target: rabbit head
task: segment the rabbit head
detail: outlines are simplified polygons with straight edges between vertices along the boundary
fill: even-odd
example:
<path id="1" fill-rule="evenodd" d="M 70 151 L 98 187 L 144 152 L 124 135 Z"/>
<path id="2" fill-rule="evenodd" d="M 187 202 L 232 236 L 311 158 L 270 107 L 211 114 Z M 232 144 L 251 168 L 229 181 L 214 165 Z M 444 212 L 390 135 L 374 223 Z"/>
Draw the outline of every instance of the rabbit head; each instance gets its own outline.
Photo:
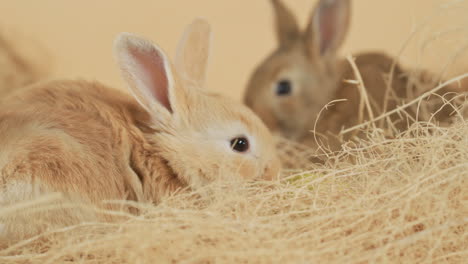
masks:
<path id="1" fill-rule="evenodd" d="M 320 0 L 313 11 L 305 31 L 301 31 L 294 16 L 280 0 L 271 0 L 275 12 L 278 47 L 255 70 L 249 81 L 244 99 L 246 104 L 259 115 L 270 129 L 292 140 L 297 140 L 307 133 L 321 109 L 332 99 L 339 81 L 339 61 L 337 57 L 337 51 L 344 41 L 348 28 L 350 13 L 350 0 Z"/>
<path id="2" fill-rule="evenodd" d="M 207 91 L 203 89 L 209 50 L 209 43 L 211 34 L 209 25 L 204 20 L 198 19 L 187 28 L 179 44 L 174 66 L 172 65 L 163 51 L 158 47 L 148 41 L 128 33 L 121 33 L 115 43 L 115 52 L 120 68 L 132 94 L 151 116 L 153 127 L 156 133 L 148 135 L 150 141 L 155 142 L 164 158 L 181 181 L 191 186 L 197 186 L 221 178 L 234 178 L 238 177 L 246 179 L 260 178 L 271 179 L 278 174 L 280 167 L 274 148 L 273 139 L 268 129 L 254 113 L 242 104 Z"/>

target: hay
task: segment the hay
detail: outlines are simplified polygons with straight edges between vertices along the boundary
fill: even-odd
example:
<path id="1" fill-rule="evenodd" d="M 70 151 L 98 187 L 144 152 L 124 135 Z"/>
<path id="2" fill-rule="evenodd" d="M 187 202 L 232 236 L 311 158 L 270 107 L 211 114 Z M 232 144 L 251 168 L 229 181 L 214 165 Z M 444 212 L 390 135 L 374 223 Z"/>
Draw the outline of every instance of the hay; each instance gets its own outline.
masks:
<path id="1" fill-rule="evenodd" d="M 327 165 L 317 165 L 303 177 L 287 176 L 272 183 L 216 183 L 194 192 L 181 192 L 165 199 L 158 205 L 136 204 L 143 213 L 139 216 L 124 214 L 124 220 L 115 223 L 95 222 L 49 231 L 42 235 L 9 247 L 0 251 L 0 263 L 61 263 L 69 261 L 81 263 L 247 263 L 397 263 L 462 263 L 468 256 L 468 180 L 468 122 L 461 122 L 447 129 L 418 123 L 405 133 L 392 140 L 386 140 L 379 136 L 359 142 L 357 148 L 348 148 L 332 157 Z M 348 162 L 351 156 L 356 162 L 352 164 Z M 5 214 L 5 207 L 0 213 Z"/>

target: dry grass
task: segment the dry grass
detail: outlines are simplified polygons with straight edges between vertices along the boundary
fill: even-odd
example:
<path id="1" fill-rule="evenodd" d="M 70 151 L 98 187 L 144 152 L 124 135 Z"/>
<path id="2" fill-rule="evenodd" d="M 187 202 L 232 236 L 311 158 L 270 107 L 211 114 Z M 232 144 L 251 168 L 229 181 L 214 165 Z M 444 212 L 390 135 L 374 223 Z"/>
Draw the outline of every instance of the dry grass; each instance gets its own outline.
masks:
<path id="1" fill-rule="evenodd" d="M 124 220 L 116 223 L 88 223 L 49 232 L 31 240 L 22 242 L 0 252 L 0 263 L 62 263 L 68 261 L 75 263 L 215 263 L 385 263 L 462 263 L 468 256 L 468 122 L 461 122 L 448 129 L 417 124 L 409 131 L 389 141 L 377 136 L 360 142 L 358 147 L 337 154 L 325 165 L 316 165 L 301 177 L 293 175 L 271 183 L 216 183 L 195 192 L 181 192 L 165 199 L 160 205 L 136 205 L 144 212 L 138 216 L 123 214 Z M 29 206 L 39 207 L 50 202 L 46 200 Z M 349 163 L 350 156 L 356 163 Z M 0 213 L 8 213 L 4 207 Z"/>

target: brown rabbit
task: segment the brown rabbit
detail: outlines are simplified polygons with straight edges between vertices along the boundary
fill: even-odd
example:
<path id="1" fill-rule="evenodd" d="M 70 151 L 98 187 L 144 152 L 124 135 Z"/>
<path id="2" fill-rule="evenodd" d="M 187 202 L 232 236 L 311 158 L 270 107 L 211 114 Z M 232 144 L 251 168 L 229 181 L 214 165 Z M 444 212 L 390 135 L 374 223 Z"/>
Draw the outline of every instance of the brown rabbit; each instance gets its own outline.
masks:
<path id="1" fill-rule="evenodd" d="M 0 202 L 3 206 L 34 198 L 50 192 L 60 192 L 70 201 L 98 204 L 103 200 L 130 200 L 146 202 L 157 202 L 163 196 L 181 187 L 196 188 L 214 180 L 231 178 L 250 179 L 272 179 L 278 174 L 280 167 L 274 148 L 272 136 L 261 120 L 246 107 L 227 98 L 202 90 L 208 54 L 209 25 L 199 18 L 187 28 L 178 50 L 175 68 L 171 64 L 162 50 L 148 41 L 127 33 L 122 33 L 115 41 L 115 53 L 123 75 L 134 97 L 94 82 L 78 81 L 56 81 L 38 84 L 14 94 L 0 110 Z M 30 212 L 0 217 L 3 228 L 2 235 L 6 237 L 23 237 L 44 229 L 39 223 L 46 225 L 66 225 L 94 217 L 84 210 L 62 210 L 37 211 L 33 221 Z"/>
<path id="2" fill-rule="evenodd" d="M 365 110 L 361 121 L 359 115 L 362 98 L 357 85 L 345 82 L 345 80 L 356 80 L 355 72 L 348 61 L 338 57 L 337 52 L 347 34 L 351 8 L 351 0 L 320 0 L 315 8 L 305 31 L 301 32 L 294 16 L 283 4 L 280 0 L 271 0 L 275 11 L 278 48 L 259 65 L 249 80 L 245 96 L 245 103 L 259 115 L 270 129 L 289 139 L 313 146 L 317 145 L 313 131 L 315 126 L 315 132 L 320 135 L 326 135 L 329 147 L 333 150 L 339 148 L 341 139 L 336 137 L 342 129 L 370 119 L 369 112 Z M 409 77 L 409 72 L 404 71 L 397 63 L 394 68 L 391 83 L 392 89 L 387 91 L 388 76 L 392 69 L 395 60 L 381 52 L 368 52 L 355 55 L 355 61 L 365 86 L 372 112 L 375 117 L 400 105 L 403 100 L 421 93 Z M 408 126 L 407 118 L 396 113 L 390 116 L 395 128 L 402 129 Z M 418 81 L 431 88 L 435 87 L 436 81 L 425 73 Z M 346 101 L 337 102 L 325 109 L 325 105 L 336 99 L 346 99 Z M 444 88 L 438 94 L 444 94 L 452 89 Z M 415 111 L 407 109 L 408 113 L 414 117 Z M 441 114 L 448 115 L 448 106 Z M 345 134 L 345 139 L 349 139 L 350 134 Z M 320 119 L 316 119 L 323 108 Z"/>

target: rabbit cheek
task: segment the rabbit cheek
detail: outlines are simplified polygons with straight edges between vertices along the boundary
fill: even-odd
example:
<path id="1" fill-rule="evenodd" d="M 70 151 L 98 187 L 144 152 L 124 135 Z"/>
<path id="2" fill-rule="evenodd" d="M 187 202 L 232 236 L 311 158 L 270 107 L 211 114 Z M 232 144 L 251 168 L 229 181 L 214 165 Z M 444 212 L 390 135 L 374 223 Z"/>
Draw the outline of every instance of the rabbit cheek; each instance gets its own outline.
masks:
<path id="1" fill-rule="evenodd" d="M 249 158 L 240 156 L 238 156 L 231 160 L 225 167 L 228 171 L 226 171 L 230 178 L 240 178 L 244 180 L 250 180 L 256 178 L 258 174 L 258 171 L 257 164 Z"/>
<path id="2" fill-rule="evenodd" d="M 282 102 L 276 107 L 275 111 L 277 118 L 278 128 L 285 137 L 291 138 L 297 132 L 301 117 L 300 112 L 301 114 L 300 108 L 297 101 L 292 98 Z"/>
<path id="3" fill-rule="evenodd" d="M 265 165 L 261 165 L 259 160 L 245 162 L 240 168 L 240 173 L 242 178 L 248 180 L 258 179 L 267 180 L 272 180 L 277 177 L 279 173 L 281 168 L 280 161 L 276 159 L 276 160 L 272 161 Z"/>
<path id="4" fill-rule="evenodd" d="M 279 104 L 279 108 L 277 110 L 278 114 L 286 119 L 286 118 L 290 119 L 290 117 L 297 114 L 297 100 L 294 98 L 287 98 L 289 99 L 284 99 L 280 100 Z"/>
<path id="5" fill-rule="evenodd" d="M 245 162 L 241 164 L 238 169 L 239 171 L 239 173 L 242 179 L 249 180 L 257 178 L 258 173 L 258 169 L 255 165 L 250 162 Z"/>

